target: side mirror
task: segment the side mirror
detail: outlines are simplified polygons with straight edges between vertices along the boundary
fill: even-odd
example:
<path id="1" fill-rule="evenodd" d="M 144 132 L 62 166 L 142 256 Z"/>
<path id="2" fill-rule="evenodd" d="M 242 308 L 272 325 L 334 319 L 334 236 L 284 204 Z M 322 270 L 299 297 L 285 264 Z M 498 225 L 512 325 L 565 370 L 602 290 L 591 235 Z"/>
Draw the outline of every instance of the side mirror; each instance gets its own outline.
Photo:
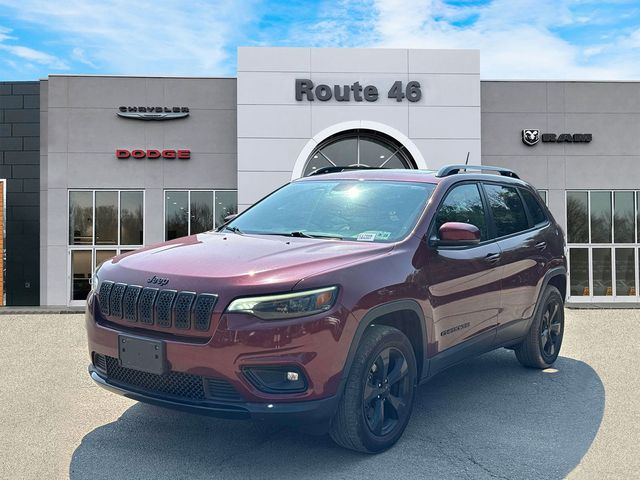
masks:
<path id="1" fill-rule="evenodd" d="M 438 229 L 438 238 L 433 239 L 432 243 L 436 246 L 466 246 L 478 244 L 481 236 L 480 231 L 475 225 L 459 222 L 446 222 Z"/>

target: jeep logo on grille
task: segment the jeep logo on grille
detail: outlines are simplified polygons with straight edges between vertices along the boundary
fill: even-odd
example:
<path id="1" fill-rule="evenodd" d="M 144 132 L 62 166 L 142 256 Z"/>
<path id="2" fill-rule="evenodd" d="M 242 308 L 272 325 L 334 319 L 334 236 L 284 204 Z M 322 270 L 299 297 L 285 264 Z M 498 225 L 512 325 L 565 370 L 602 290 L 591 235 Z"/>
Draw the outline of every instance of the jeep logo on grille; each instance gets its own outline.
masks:
<path id="1" fill-rule="evenodd" d="M 170 279 L 166 278 L 158 277 L 154 275 L 154 276 L 147 279 L 147 283 L 150 284 L 155 284 L 160 286 L 164 286 L 168 284 Z"/>

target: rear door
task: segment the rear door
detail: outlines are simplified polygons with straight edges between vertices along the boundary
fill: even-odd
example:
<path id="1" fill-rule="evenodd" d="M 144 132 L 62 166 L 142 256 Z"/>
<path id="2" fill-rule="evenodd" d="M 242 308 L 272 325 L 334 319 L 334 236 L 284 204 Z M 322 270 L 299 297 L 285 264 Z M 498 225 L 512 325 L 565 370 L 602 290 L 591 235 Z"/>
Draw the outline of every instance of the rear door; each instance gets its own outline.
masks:
<path id="1" fill-rule="evenodd" d="M 519 328 L 525 328 L 527 319 L 532 315 L 536 304 L 537 294 L 547 262 L 547 250 L 545 228 L 549 228 L 549 223 L 544 212 L 537 203 L 531 205 L 531 212 L 527 205 L 531 200 L 535 201 L 531 193 L 519 187 L 494 183 L 484 182 L 483 187 L 488 205 L 495 237 L 500 248 L 501 262 L 503 266 L 502 290 L 500 300 L 500 312 L 498 316 L 498 342 L 520 334 Z M 539 210 L 533 210 L 536 204 Z"/>
<path id="2" fill-rule="evenodd" d="M 476 338 L 481 344 L 492 343 L 494 339 L 500 298 L 501 268 L 499 261 L 499 247 L 490 237 L 485 203 L 482 197 L 479 185 L 475 182 L 465 182 L 453 186 L 446 195 L 437 212 L 429 234 L 430 238 L 437 235 L 439 227 L 445 222 L 462 222 L 475 225 L 481 231 L 481 241 L 478 245 L 459 247 L 448 247 L 442 246 L 429 248 L 429 260 L 426 266 L 433 320 L 433 334 L 435 354 L 466 341 Z"/>

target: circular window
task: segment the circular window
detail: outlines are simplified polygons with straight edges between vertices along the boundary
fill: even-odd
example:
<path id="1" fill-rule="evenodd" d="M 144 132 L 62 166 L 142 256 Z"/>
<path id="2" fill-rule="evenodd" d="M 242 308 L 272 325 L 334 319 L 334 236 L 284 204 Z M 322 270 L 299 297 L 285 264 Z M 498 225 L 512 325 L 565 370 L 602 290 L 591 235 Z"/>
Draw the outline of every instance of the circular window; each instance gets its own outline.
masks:
<path id="1" fill-rule="evenodd" d="M 303 172 L 304 176 L 310 175 L 315 171 L 325 167 L 358 166 L 363 166 L 375 168 L 384 168 L 415 169 L 415 164 L 409 153 L 401 143 L 389 136 L 372 130 L 364 130 L 360 129 L 342 132 L 327 139 L 317 146 L 308 159 Z"/>

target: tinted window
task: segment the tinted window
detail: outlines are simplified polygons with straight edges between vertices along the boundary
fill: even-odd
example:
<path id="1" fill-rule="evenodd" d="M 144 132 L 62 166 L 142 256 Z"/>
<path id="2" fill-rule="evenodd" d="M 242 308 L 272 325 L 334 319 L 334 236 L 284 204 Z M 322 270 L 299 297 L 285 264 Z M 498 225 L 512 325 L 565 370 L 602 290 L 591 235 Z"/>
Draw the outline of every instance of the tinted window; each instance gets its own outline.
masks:
<path id="1" fill-rule="evenodd" d="M 496 233 L 498 237 L 512 234 L 529 228 L 527 217 L 521 200 L 516 189 L 511 187 L 489 184 L 485 184 L 485 188 L 490 206 L 494 219 L 496 227 Z"/>
<path id="2" fill-rule="evenodd" d="M 414 227 L 435 187 L 433 184 L 404 182 L 336 180 L 318 181 L 292 182 L 255 205 L 230 223 L 228 227 L 237 227 L 241 232 L 253 234 L 284 235 L 299 231 L 306 235 L 336 237 L 346 240 L 377 242 L 396 241 L 406 236 Z"/>
<path id="3" fill-rule="evenodd" d="M 525 189 L 521 189 L 520 191 L 523 197 L 529 211 L 532 217 L 533 224 L 538 225 L 543 223 L 547 221 L 545 213 L 539 202 L 532 193 Z"/>
<path id="4" fill-rule="evenodd" d="M 566 205 L 567 227 L 567 237 L 569 243 L 587 243 L 589 240 L 588 197 L 588 193 L 585 191 L 569 191 L 567 194 Z"/>
<path id="5" fill-rule="evenodd" d="M 449 222 L 459 222 L 471 224 L 477 227 L 481 233 L 481 241 L 487 239 L 487 230 L 484 210 L 477 184 L 464 184 L 453 188 L 447 195 L 436 217 L 436 232 L 442 224 Z"/>

